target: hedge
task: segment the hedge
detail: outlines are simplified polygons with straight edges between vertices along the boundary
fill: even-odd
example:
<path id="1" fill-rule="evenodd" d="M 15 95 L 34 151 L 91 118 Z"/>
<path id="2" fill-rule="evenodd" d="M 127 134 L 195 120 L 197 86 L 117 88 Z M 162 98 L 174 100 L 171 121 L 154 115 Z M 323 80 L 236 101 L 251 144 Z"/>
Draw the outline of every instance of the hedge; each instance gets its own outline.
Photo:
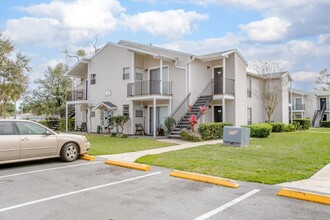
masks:
<path id="1" fill-rule="evenodd" d="M 251 137 L 260 138 L 265 138 L 269 136 L 271 134 L 272 130 L 272 125 L 271 125 L 267 123 L 262 123 L 258 124 L 254 124 L 242 126 L 243 127 L 251 128 L 250 129 L 250 135 Z"/>
<path id="2" fill-rule="evenodd" d="M 179 134 L 182 140 L 190 141 L 193 142 L 197 142 L 202 141 L 202 139 L 200 135 L 196 133 L 191 132 L 191 130 L 189 130 L 183 129 Z"/>
<path id="3" fill-rule="evenodd" d="M 285 132 L 293 132 L 297 130 L 296 126 L 293 124 L 288 124 L 286 125 L 285 126 Z"/>
<path id="4" fill-rule="evenodd" d="M 66 120 L 64 119 L 53 119 L 49 120 L 42 120 L 37 122 L 53 130 L 59 130 L 64 132 L 66 129 Z M 74 131 L 75 129 L 75 119 L 69 119 L 68 124 L 68 130 L 70 131 Z"/>
<path id="5" fill-rule="evenodd" d="M 209 123 L 203 123 L 199 125 L 198 130 L 203 140 L 216 139 L 221 139 L 223 136 L 223 127 L 226 126 L 231 126 L 234 124 L 227 122 L 211 122 Z"/>
<path id="6" fill-rule="evenodd" d="M 275 123 L 270 123 L 272 127 L 272 132 L 284 132 L 285 130 L 286 125 L 284 123 L 278 122 L 273 122 Z"/>
<path id="7" fill-rule="evenodd" d="M 311 127 L 311 123 L 310 119 L 294 119 L 293 122 L 299 123 L 300 126 L 301 124 L 302 130 L 307 130 Z"/>
<path id="8" fill-rule="evenodd" d="M 330 127 L 330 121 L 321 121 L 321 125 L 319 126 L 324 127 Z"/>

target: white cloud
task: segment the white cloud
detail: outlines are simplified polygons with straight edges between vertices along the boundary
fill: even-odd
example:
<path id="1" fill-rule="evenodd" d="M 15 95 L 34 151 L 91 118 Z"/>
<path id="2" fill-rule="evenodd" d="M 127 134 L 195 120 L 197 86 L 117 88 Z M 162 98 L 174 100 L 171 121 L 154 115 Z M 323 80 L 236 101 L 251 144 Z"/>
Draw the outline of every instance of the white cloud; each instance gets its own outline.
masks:
<path id="1" fill-rule="evenodd" d="M 64 44 L 65 46 L 77 43 L 91 39 L 98 35 L 102 35 L 117 30 L 118 26 L 118 17 L 125 9 L 121 6 L 119 1 L 115 0 L 102 0 L 94 1 L 86 0 L 64 1 L 58 1 L 54 0 L 47 4 L 43 3 L 19 9 L 30 14 L 30 16 L 17 19 L 8 19 L 6 26 L 6 34 L 12 38 L 16 42 L 20 44 L 31 44 L 39 46 L 57 47 Z"/>
<path id="2" fill-rule="evenodd" d="M 293 76 L 294 81 L 301 82 L 314 82 L 315 78 L 315 75 L 318 73 L 306 71 L 299 71 L 295 73 L 292 73 L 292 78 Z"/>
<path id="3" fill-rule="evenodd" d="M 134 32 L 143 31 L 150 33 L 157 36 L 164 36 L 170 39 L 177 39 L 182 37 L 183 35 L 190 34 L 192 30 L 196 29 L 196 22 L 199 21 L 208 19 L 207 15 L 198 13 L 193 11 L 186 12 L 180 9 L 181 10 L 170 10 L 162 12 L 158 11 L 151 11 L 147 12 L 139 13 L 135 15 L 122 15 L 121 19 L 122 19 L 121 23 L 125 29 L 130 30 Z"/>
<path id="4" fill-rule="evenodd" d="M 256 41 L 276 41 L 284 39 L 286 36 L 288 29 L 291 25 L 291 23 L 287 21 L 281 19 L 277 17 L 270 17 L 272 18 L 267 18 L 263 20 L 252 22 L 248 24 L 244 25 L 240 25 L 240 28 L 247 33 L 250 39 Z"/>

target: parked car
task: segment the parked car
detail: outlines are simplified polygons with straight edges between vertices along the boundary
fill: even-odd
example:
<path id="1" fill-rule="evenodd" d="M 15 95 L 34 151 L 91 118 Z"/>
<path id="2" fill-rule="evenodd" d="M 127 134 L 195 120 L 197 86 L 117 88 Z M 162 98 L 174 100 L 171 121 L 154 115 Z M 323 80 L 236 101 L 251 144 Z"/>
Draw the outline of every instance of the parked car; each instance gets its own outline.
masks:
<path id="1" fill-rule="evenodd" d="M 23 161 L 55 157 L 61 157 L 62 160 L 70 162 L 76 160 L 80 154 L 86 154 L 90 148 L 90 144 L 85 136 L 79 135 L 57 133 L 50 129 L 36 122 L 25 120 L 10 120 L 0 119 L 0 164 L 5 163 Z"/>

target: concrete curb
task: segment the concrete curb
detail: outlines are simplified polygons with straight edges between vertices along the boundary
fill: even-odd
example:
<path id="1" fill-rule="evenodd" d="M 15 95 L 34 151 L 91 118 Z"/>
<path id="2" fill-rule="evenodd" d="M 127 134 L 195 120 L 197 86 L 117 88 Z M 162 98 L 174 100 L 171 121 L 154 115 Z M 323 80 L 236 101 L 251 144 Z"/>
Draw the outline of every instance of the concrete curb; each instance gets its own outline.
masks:
<path id="1" fill-rule="evenodd" d="M 148 165 L 135 163 L 120 161 L 111 160 L 107 160 L 106 159 L 105 164 L 117 166 L 128 168 L 134 169 L 142 171 L 148 171 L 150 170 L 150 166 Z"/>
<path id="2" fill-rule="evenodd" d="M 233 180 L 216 177 L 202 174 L 188 172 L 173 170 L 170 174 L 170 176 L 176 177 L 193 180 L 197 181 L 202 182 L 223 186 L 234 188 L 238 188 L 239 186 L 239 184 L 235 181 Z"/>
<path id="3" fill-rule="evenodd" d="M 91 161 L 94 161 L 95 159 L 95 157 L 90 155 L 84 154 L 82 155 L 80 155 L 79 158 L 80 159 Z"/>
<path id="4" fill-rule="evenodd" d="M 279 196 L 287 197 L 296 199 L 308 201 L 312 202 L 319 203 L 327 205 L 330 205 L 330 197 L 329 195 L 325 195 L 314 193 L 297 190 L 293 189 L 283 188 L 279 190 L 276 195 Z"/>

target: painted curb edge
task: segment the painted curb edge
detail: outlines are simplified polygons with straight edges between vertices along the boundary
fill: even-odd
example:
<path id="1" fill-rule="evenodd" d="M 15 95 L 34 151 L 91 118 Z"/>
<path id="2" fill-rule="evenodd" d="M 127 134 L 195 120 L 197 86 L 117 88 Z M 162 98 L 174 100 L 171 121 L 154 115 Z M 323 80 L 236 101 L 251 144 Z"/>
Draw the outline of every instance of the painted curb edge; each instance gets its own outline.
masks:
<path id="1" fill-rule="evenodd" d="M 308 201 L 312 202 L 319 203 L 327 205 L 330 205 L 330 195 L 325 195 L 309 192 L 297 190 L 295 189 L 281 188 L 277 193 L 276 195 L 279 196 L 287 197 L 296 199 Z"/>
<path id="2" fill-rule="evenodd" d="M 109 159 L 105 161 L 105 164 L 117 166 L 128 168 L 134 169 L 142 171 L 148 171 L 150 170 L 150 166 L 149 165 L 134 163 L 121 161 L 111 160 L 109 160 Z"/>
<path id="3" fill-rule="evenodd" d="M 82 154 L 84 155 L 80 155 L 79 158 L 80 159 L 91 161 L 94 161 L 95 160 L 95 156 L 88 155 L 86 154 Z"/>
<path id="4" fill-rule="evenodd" d="M 175 170 L 170 173 L 170 176 L 176 177 L 193 180 L 197 181 L 202 182 L 223 186 L 234 188 L 238 188 L 239 186 L 239 185 L 236 181 L 213 176 L 195 173 L 181 171 Z"/>

